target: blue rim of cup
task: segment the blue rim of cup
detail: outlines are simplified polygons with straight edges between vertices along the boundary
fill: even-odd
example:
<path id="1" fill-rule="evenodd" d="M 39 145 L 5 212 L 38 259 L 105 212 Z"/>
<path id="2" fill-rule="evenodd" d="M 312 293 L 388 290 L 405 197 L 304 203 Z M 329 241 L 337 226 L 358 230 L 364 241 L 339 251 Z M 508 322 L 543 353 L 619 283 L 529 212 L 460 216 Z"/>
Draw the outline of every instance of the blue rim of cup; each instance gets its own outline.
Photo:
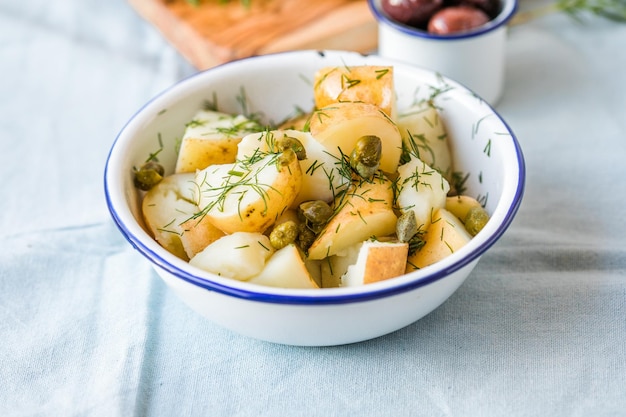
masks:
<path id="1" fill-rule="evenodd" d="M 388 25 L 409 36 L 413 36 L 426 39 L 446 41 L 444 40 L 458 40 L 471 38 L 483 35 L 503 26 L 513 17 L 517 10 L 518 4 L 518 0 L 503 0 L 503 7 L 498 15 L 487 23 L 475 29 L 446 35 L 434 34 L 403 24 L 389 17 L 380 7 L 380 0 L 367 0 L 371 11 L 378 22 Z"/>

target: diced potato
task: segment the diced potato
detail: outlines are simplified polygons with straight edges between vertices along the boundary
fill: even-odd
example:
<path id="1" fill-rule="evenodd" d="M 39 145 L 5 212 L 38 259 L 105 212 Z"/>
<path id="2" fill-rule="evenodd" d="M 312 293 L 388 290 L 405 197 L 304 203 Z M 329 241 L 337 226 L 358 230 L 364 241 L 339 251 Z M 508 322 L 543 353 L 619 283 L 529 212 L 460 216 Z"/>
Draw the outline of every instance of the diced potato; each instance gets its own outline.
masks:
<path id="1" fill-rule="evenodd" d="M 294 244 L 290 244 L 281 249 L 277 250 L 268 261 L 263 270 L 257 275 L 249 280 L 250 283 L 267 286 L 285 288 L 306 288 L 313 289 L 319 287 L 307 269 L 302 256 L 299 250 Z"/>
<path id="2" fill-rule="evenodd" d="M 448 136 L 442 120 L 440 119 L 438 110 L 426 101 L 415 105 L 399 115 L 397 123 L 405 148 L 429 166 L 437 170 L 450 182 L 453 170 Z"/>
<path id="3" fill-rule="evenodd" d="M 464 226 L 457 217 L 442 207 L 435 213 L 433 222 L 430 225 L 425 236 L 426 242 L 422 248 L 408 258 L 406 272 L 410 272 L 433 264 L 441 260 L 460 249 L 471 240 L 470 234 L 466 231 Z"/>
<path id="4" fill-rule="evenodd" d="M 297 224 L 300 222 L 298 216 L 297 211 L 294 209 L 287 209 L 282 213 L 280 214 L 273 226 L 274 227 L 280 224 L 288 221 L 292 221 L 296 223 Z"/>
<path id="5" fill-rule="evenodd" d="M 296 208 L 301 202 L 312 200 L 322 200 L 330 203 L 339 191 L 346 188 L 349 181 L 341 175 L 338 170 L 340 163 L 337 158 L 331 155 L 327 149 L 308 132 L 293 130 L 262 132 L 248 135 L 244 137 L 238 147 L 237 159 L 243 159 L 248 158 L 256 153 L 272 151 L 275 143 L 285 137 L 295 138 L 302 144 L 306 151 L 306 158 L 299 162 L 302 174 L 302 183 L 300 191 L 290 206 Z"/>
<path id="6" fill-rule="evenodd" d="M 162 181 L 147 192 L 142 202 L 142 212 L 145 223 L 150 232 L 157 242 L 167 250 L 182 259 L 188 259 L 185 249 L 181 240 L 184 228 L 180 225 L 196 214 L 200 210 L 195 203 L 194 188 L 194 174 L 175 174 L 164 177 Z"/>
<path id="7" fill-rule="evenodd" d="M 301 186 L 302 173 L 297 159 L 292 150 L 278 154 L 266 154 L 258 159 L 242 161 L 231 164 L 212 166 L 197 173 L 196 180 L 199 190 L 199 199 L 198 206 L 214 225 L 225 233 L 244 232 L 265 232 L 293 202 L 297 196 Z"/>
<path id="8" fill-rule="evenodd" d="M 404 274 L 407 263 L 408 247 L 408 243 L 396 242 L 385 242 L 369 240 L 362 243 L 356 263 L 348 267 L 347 272 L 342 276 L 341 283 L 342 286 L 359 286 L 397 277 Z"/>
<path id="9" fill-rule="evenodd" d="M 145 221 L 156 240 L 172 253 L 184 259 L 190 259 L 209 244 L 223 236 L 223 232 L 218 229 L 203 216 L 197 217 L 201 209 L 195 204 L 197 188 L 194 181 L 195 176 L 191 173 L 182 173 L 167 176 L 147 193 L 142 204 L 142 209 Z"/>
<path id="10" fill-rule="evenodd" d="M 189 172 L 195 172 L 214 164 L 234 163 L 237 152 L 237 146 L 243 136 L 249 133 L 259 131 L 261 127 L 258 123 L 250 120 L 242 115 L 232 115 L 214 111 L 200 110 L 187 125 L 181 142 L 175 170 L 176 173 Z"/>
<path id="11" fill-rule="evenodd" d="M 458 219 L 464 222 L 467 215 L 470 210 L 474 207 L 478 208 L 483 206 L 476 200 L 472 197 L 465 195 L 460 195 L 454 196 L 447 197 L 445 207 L 448 211 L 455 215 Z"/>
<path id="12" fill-rule="evenodd" d="M 418 228 L 425 230 L 429 227 L 433 215 L 439 209 L 445 207 L 447 195 L 449 188 L 449 183 L 439 172 L 433 169 L 416 157 L 412 156 L 411 160 L 398 168 L 398 172 L 399 176 L 396 183 L 398 191 L 396 202 L 401 211 L 405 212 L 411 209 L 415 214 L 416 220 Z"/>
<path id="13" fill-rule="evenodd" d="M 315 104 L 318 109 L 340 102 L 361 102 L 375 105 L 381 109 L 394 120 L 396 116 L 396 99 L 394 85 L 394 77 L 393 66 L 344 66 L 342 67 L 328 67 L 320 69 L 315 75 L 314 82 L 314 94 Z"/>
<path id="14" fill-rule="evenodd" d="M 379 137 L 382 142 L 382 153 L 380 163 L 380 169 L 387 173 L 394 173 L 398 166 L 402 152 L 402 141 L 400 133 L 394 122 L 378 107 L 372 104 L 352 102 L 340 102 L 320 109 L 313 113 L 309 122 L 309 129 L 312 136 L 324 146 L 338 161 L 343 155 L 350 155 L 358 140 L 364 136 L 371 135 Z"/>
<path id="15" fill-rule="evenodd" d="M 322 279 L 321 283 L 323 288 L 341 287 L 341 278 L 347 271 L 349 266 L 355 264 L 359 255 L 359 251 L 363 243 L 360 242 L 345 249 L 341 252 L 337 254 L 320 261 Z"/>
<path id="16" fill-rule="evenodd" d="M 259 233 L 236 232 L 219 239 L 209 245 L 190 260 L 190 264 L 196 267 L 215 274 L 221 276 L 243 281 L 258 275 L 264 268 L 268 259 L 273 255 L 274 251 L 268 237 Z"/>
<path id="17" fill-rule="evenodd" d="M 321 288 L 322 286 L 322 278 L 321 265 L 324 260 L 314 260 L 308 259 L 305 255 L 303 260 L 306 268 L 318 287 Z"/>
<path id="18" fill-rule="evenodd" d="M 371 182 L 364 181 L 355 185 L 338 203 L 338 210 L 319 235 L 308 250 L 308 258 L 313 259 L 322 259 L 339 253 L 353 245 L 366 240 L 373 236 L 380 237 L 394 234 L 397 218 L 392 208 L 393 194 L 390 181 L 383 176 L 378 176 Z"/>
<path id="19" fill-rule="evenodd" d="M 197 218 L 195 217 L 190 218 L 181 224 L 182 233 L 180 239 L 187 256 L 192 259 L 197 253 L 201 251 L 207 246 L 225 235 L 224 232 L 214 226 L 205 215 Z"/>

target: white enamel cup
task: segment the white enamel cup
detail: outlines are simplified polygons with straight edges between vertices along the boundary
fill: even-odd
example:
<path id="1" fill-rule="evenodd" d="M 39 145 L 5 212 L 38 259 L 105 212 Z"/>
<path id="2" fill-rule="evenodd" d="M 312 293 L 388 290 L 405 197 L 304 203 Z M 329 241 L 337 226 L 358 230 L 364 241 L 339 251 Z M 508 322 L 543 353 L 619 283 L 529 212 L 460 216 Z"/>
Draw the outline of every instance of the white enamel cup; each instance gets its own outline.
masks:
<path id="1" fill-rule="evenodd" d="M 504 85 L 507 28 L 506 24 L 517 11 L 517 0 L 502 0 L 501 12 L 492 21 L 473 30 L 454 34 L 442 35 L 432 34 L 394 21 L 383 11 L 380 0 L 368 0 L 369 5 L 378 23 L 378 54 L 384 57 L 399 60 L 437 72 L 464 85 L 491 105 L 495 105 L 501 97 Z"/>

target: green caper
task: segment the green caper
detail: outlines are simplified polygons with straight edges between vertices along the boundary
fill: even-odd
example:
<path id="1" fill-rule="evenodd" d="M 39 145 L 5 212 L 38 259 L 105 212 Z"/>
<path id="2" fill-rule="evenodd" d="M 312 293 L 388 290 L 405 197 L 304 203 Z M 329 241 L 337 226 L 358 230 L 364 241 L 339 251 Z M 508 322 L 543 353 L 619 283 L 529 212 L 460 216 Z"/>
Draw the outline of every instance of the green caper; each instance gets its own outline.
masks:
<path id="1" fill-rule="evenodd" d="M 316 235 L 313 231 L 308 228 L 306 224 L 302 223 L 298 225 L 298 233 L 297 244 L 302 250 L 306 252 L 316 239 Z"/>
<path id="2" fill-rule="evenodd" d="M 480 232 L 487 223 L 489 219 L 489 215 L 485 209 L 481 207 L 472 207 L 468 212 L 464 220 L 464 224 L 466 229 L 470 235 L 474 236 Z"/>
<path id="3" fill-rule="evenodd" d="M 293 220 L 289 220 L 275 226 L 271 232 L 269 237 L 271 245 L 277 250 L 295 242 L 297 240 L 299 232 L 298 226 Z"/>
<path id="4" fill-rule="evenodd" d="M 276 147 L 278 151 L 283 151 L 286 149 L 290 149 L 295 152 L 296 156 L 298 160 L 302 160 L 306 159 L 306 150 L 301 141 L 295 138 L 287 136 L 284 136 L 276 141 Z"/>
<path id="5" fill-rule="evenodd" d="M 290 165 L 293 160 L 297 157 L 295 153 L 292 149 L 288 148 L 284 149 L 278 158 L 277 160 L 277 164 L 282 167 L 284 167 Z"/>
<path id="6" fill-rule="evenodd" d="M 330 218 L 333 214 L 332 208 L 325 202 L 321 200 L 315 200 L 311 201 L 307 201 L 300 204 L 299 209 L 299 214 L 304 218 L 302 219 L 310 225 L 324 225 Z"/>
<path id="7" fill-rule="evenodd" d="M 399 242 L 408 242 L 415 236 L 418 231 L 418 228 L 415 213 L 413 210 L 409 210 L 404 213 L 397 219 L 396 228 L 396 232 Z"/>
<path id="8" fill-rule="evenodd" d="M 136 187 L 144 191 L 148 191 L 162 180 L 164 175 L 164 168 L 160 164 L 151 161 L 143 165 L 140 169 L 135 171 L 134 179 L 134 183 Z"/>
<path id="9" fill-rule="evenodd" d="M 350 156 L 350 164 L 362 178 L 370 178 L 374 176 L 378 169 L 382 153 L 382 143 L 379 137 L 372 135 L 366 135 L 358 139 Z"/>
<path id="10" fill-rule="evenodd" d="M 375 175 L 378 171 L 378 165 L 376 166 L 369 166 L 365 165 L 360 162 L 357 162 L 357 163 L 353 165 L 354 170 L 363 178 L 368 179 L 370 179 L 375 176 Z"/>
<path id="11" fill-rule="evenodd" d="M 146 163 L 140 168 L 143 170 L 152 170 L 156 171 L 159 175 L 164 176 L 164 171 L 165 173 L 164 167 L 160 164 L 154 161 L 150 161 Z"/>

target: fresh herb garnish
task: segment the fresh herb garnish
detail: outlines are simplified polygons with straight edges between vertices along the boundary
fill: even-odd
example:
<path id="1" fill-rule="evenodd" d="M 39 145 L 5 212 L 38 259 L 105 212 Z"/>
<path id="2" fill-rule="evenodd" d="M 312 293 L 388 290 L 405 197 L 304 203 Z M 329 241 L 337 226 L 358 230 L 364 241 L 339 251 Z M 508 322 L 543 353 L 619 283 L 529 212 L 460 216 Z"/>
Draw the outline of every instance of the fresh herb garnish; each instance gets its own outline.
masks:
<path id="1" fill-rule="evenodd" d="M 544 16 L 557 12 L 563 12 L 578 22 L 583 23 L 582 15 L 589 14 L 600 17 L 619 22 L 626 22 L 626 1 L 622 0 L 558 0 L 546 5 L 525 11 L 518 12 L 511 21 L 509 25 L 519 25 Z"/>

